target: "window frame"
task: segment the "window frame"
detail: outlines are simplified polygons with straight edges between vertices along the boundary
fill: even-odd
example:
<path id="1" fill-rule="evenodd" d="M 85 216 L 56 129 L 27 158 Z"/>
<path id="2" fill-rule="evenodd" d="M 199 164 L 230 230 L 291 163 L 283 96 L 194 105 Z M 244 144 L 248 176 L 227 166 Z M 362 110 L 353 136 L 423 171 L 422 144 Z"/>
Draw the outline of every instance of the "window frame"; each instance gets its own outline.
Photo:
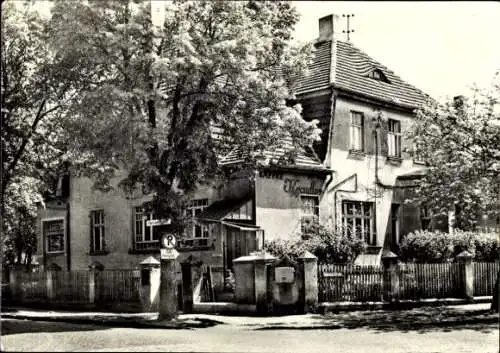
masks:
<path id="1" fill-rule="evenodd" d="M 155 216 L 154 212 L 150 211 L 149 212 L 145 211 L 143 206 L 139 205 L 140 206 L 134 206 L 132 210 L 133 214 L 133 248 L 136 250 L 143 250 L 156 249 L 160 247 L 160 239 L 154 239 L 154 228 L 161 225 L 146 225 L 147 221 L 152 220 L 162 220 L 154 217 Z M 137 229 L 138 222 L 142 222 L 140 227 L 142 240 L 137 240 L 138 234 Z M 149 226 L 150 240 L 146 240 L 146 231 Z M 144 249 L 139 249 L 138 244 L 144 245 Z M 141 215 L 139 220 L 138 215 Z M 137 212 L 139 208 L 141 211 Z"/>
<path id="2" fill-rule="evenodd" d="M 387 151 L 388 157 L 393 158 L 397 158 L 402 159 L 402 127 L 401 120 L 399 120 L 388 118 L 388 127 L 387 131 L 388 141 Z M 391 140 L 393 140 L 394 146 L 394 150 L 395 148 L 394 154 L 391 154 Z M 399 127 L 399 131 L 393 131 L 396 122 Z M 391 126 L 393 127 L 391 131 Z"/>
<path id="3" fill-rule="evenodd" d="M 106 228 L 105 213 L 103 209 L 90 210 L 91 224 L 91 234 L 90 253 L 98 253 L 105 252 L 106 250 L 105 240 Z M 101 247 L 98 251 L 95 246 L 95 232 L 96 228 L 100 228 L 100 239 Z M 95 215 L 102 214 L 102 222 L 95 224 Z"/>
<path id="4" fill-rule="evenodd" d="M 66 228 L 65 217 L 51 217 L 49 218 L 45 218 L 41 219 L 41 231 L 43 239 L 45 252 L 47 254 L 64 254 L 66 251 Z M 49 246 L 48 237 L 45 232 L 44 225 L 45 222 L 53 222 L 56 221 L 62 221 L 63 225 L 63 249 L 61 250 L 53 251 L 49 251 Z"/>
<path id="5" fill-rule="evenodd" d="M 413 143 L 413 163 L 418 164 L 425 165 L 426 163 L 419 153 L 418 154 L 419 149 L 417 144 L 415 143 Z"/>
<path id="6" fill-rule="evenodd" d="M 364 154 L 365 149 L 364 132 L 365 124 L 364 113 L 362 112 L 350 110 L 350 114 L 349 137 L 349 150 L 355 152 L 363 152 Z M 358 130 L 359 142 L 360 148 L 355 148 L 354 133 L 355 130 Z M 355 124 L 354 120 L 355 116 L 360 116 L 360 124 Z"/>
<path id="7" fill-rule="evenodd" d="M 300 219 L 301 231 L 303 232 L 304 230 L 306 219 L 314 219 L 315 216 L 319 221 L 320 203 L 320 195 L 316 194 L 300 194 L 299 197 L 301 207 L 300 210 Z M 303 198 L 310 198 L 310 199 L 314 198 L 316 201 L 314 207 L 313 205 L 314 210 L 312 214 L 309 213 L 307 214 L 304 213 L 304 205 Z"/>
<path id="8" fill-rule="evenodd" d="M 419 210 L 420 226 L 421 230 L 430 230 L 432 219 L 432 214 L 431 210 L 428 206 L 424 204 L 420 204 L 419 206 Z M 427 226 L 425 228 L 424 226 L 424 222 L 427 222 Z"/>
<path id="9" fill-rule="evenodd" d="M 203 210 L 209 206 L 209 198 L 190 199 L 188 206 L 186 207 L 186 211 L 189 217 L 190 227 L 186 237 L 183 241 L 187 246 L 194 246 L 196 242 L 196 246 L 207 246 L 210 238 L 210 230 L 208 226 L 204 224 L 200 224 L 196 221 L 197 211 L 203 212 Z M 196 236 L 198 228 L 200 231 L 200 236 Z"/>
<path id="10" fill-rule="evenodd" d="M 348 225 L 355 227 L 357 219 L 361 220 L 361 238 L 367 245 L 372 246 L 376 246 L 377 242 L 376 210 L 375 202 L 369 201 L 347 200 L 342 200 L 341 205 L 341 213 L 342 229 L 345 236 L 349 230 Z M 348 214 L 346 211 L 349 203 L 354 205 L 359 204 L 361 213 L 360 215 L 354 214 Z M 367 239 L 367 234 L 365 234 L 365 228 L 364 226 L 367 219 L 370 223 L 370 231 L 368 235 L 368 242 Z M 365 205 L 369 205 L 372 214 L 367 216 L 364 211 L 365 209 Z"/>

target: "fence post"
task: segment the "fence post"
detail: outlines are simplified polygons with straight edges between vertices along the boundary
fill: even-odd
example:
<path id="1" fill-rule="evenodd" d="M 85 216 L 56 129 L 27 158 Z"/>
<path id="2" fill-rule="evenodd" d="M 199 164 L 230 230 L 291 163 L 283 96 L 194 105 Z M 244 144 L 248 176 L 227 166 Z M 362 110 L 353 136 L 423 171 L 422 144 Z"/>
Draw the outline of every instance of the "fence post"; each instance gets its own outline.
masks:
<path id="1" fill-rule="evenodd" d="M 464 251 L 457 255 L 457 259 L 460 264 L 460 270 L 462 286 L 463 293 L 462 294 L 465 298 L 469 299 L 473 299 L 474 281 L 474 273 L 472 259 L 473 258 L 472 254 L 467 251 Z"/>
<path id="2" fill-rule="evenodd" d="M 394 301 L 399 299 L 400 278 L 400 274 L 398 262 L 398 256 L 390 250 L 385 250 L 382 255 L 382 260 L 384 272 L 383 275 L 383 296 L 388 295 L 388 298 L 381 298 L 384 300 Z"/>
<path id="3" fill-rule="evenodd" d="M 53 299 L 54 297 L 53 275 L 53 274 L 54 273 L 50 270 L 46 272 L 46 283 L 47 295 L 48 299 Z"/>
<path id="4" fill-rule="evenodd" d="M 311 312 L 315 312 L 317 308 L 318 304 L 318 272 L 317 257 L 308 251 L 306 251 L 297 259 L 299 260 L 300 272 L 302 274 L 303 288 L 304 294 L 300 294 L 300 298 L 303 298 L 303 312 L 306 313 Z"/>

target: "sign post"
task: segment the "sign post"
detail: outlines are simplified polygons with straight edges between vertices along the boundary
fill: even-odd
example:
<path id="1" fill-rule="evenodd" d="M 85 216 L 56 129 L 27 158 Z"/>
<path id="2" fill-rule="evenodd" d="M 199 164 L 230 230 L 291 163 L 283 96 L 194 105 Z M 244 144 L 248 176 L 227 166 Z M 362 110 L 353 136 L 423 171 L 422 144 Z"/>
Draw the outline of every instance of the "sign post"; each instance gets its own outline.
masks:
<path id="1" fill-rule="evenodd" d="M 171 320 L 176 318 L 178 314 L 176 267 L 176 258 L 178 257 L 179 253 L 175 250 L 176 240 L 175 236 L 171 234 L 164 234 L 161 239 L 160 259 L 161 264 L 160 287 L 159 314 L 158 320 L 161 321 Z"/>

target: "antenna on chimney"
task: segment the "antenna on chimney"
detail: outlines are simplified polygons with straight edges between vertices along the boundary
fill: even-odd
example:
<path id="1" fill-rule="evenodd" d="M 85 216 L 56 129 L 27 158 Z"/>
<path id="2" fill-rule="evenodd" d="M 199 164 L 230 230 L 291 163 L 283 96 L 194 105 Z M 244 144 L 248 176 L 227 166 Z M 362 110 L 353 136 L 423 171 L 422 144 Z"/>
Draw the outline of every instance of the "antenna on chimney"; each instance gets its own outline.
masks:
<path id="1" fill-rule="evenodd" d="M 343 30 L 342 33 L 346 33 L 347 37 L 347 41 L 350 41 L 350 33 L 356 32 L 355 31 L 354 29 L 350 29 L 350 19 L 356 15 L 352 14 L 343 14 L 342 17 L 346 17 L 347 19 L 347 30 Z"/>

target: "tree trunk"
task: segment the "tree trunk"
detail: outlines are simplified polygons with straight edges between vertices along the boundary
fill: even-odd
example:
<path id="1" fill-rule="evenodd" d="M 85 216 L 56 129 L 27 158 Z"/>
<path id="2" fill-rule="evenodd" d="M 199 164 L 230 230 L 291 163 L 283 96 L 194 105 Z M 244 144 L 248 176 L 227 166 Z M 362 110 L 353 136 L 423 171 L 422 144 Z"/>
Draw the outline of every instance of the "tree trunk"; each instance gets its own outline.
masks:
<path id="1" fill-rule="evenodd" d="M 491 310 L 496 311 L 494 312 L 499 312 L 499 289 L 500 270 L 497 272 L 497 276 L 494 289 L 493 298 L 491 306 Z"/>

